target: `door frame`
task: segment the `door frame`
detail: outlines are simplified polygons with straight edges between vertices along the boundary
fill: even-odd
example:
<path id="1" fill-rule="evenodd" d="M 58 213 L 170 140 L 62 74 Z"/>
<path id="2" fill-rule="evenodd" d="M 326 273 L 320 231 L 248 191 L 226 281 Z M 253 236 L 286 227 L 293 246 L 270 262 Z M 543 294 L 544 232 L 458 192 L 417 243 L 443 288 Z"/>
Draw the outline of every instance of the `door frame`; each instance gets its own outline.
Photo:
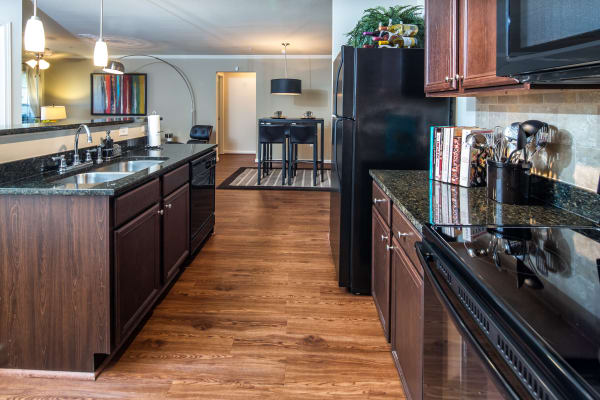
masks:
<path id="1" fill-rule="evenodd" d="M 227 95 L 225 89 L 225 80 L 228 75 L 234 75 L 238 74 L 242 75 L 253 74 L 255 81 L 255 86 L 257 89 L 257 73 L 253 71 L 216 71 L 216 120 L 217 133 L 216 137 L 217 149 L 217 158 L 219 154 L 225 154 L 225 146 L 226 120 L 227 116 L 225 104 Z M 229 153 L 232 154 L 252 154 L 256 155 L 256 150 L 252 152 L 241 152 Z M 258 97 L 258 91 L 255 96 L 255 108 L 258 103 L 257 95 Z M 255 117 L 255 124 L 257 124 L 257 120 Z M 256 130 L 256 136 L 258 135 L 257 128 Z"/>
<path id="2" fill-rule="evenodd" d="M 215 135 L 217 147 L 217 160 L 219 159 L 219 155 L 223 154 L 223 146 L 224 142 L 223 138 L 224 130 L 224 72 L 216 72 L 216 115 L 215 119 L 216 123 L 216 135 Z"/>

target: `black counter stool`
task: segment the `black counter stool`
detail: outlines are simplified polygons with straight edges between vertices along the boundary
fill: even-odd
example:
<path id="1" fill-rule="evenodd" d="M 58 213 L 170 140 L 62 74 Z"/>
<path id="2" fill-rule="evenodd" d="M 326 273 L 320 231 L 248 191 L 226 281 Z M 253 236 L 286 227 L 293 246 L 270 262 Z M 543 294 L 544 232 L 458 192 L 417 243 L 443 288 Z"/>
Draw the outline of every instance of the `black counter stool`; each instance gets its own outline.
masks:
<path id="1" fill-rule="evenodd" d="M 209 143 L 213 130 L 213 126 L 209 125 L 193 125 L 190 131 L 190 140 L 186 143 L 191 144 L 198 144 Z"/>
<path id="2" fill-rule="evenodd" d="M 316 186 L 318 161 L 317 150 L 318 143 L 317 126 L 316 124 L 305 125 L 299 124 L 293 124 L 290 126 L 288 148 L 289 157 L 288 178 L 288 184 L 292 186 L 292 178 L 296 176 L 297 165 L 299 161 L 298 158 L 298 144 L 313 144 L 313 186 Z"/>
<path id="3" fill-rule="evenodd" d="M 271 144 L 282 144 L 282 184 L 285 184 L 286 176 L 286 169 L 287 165 L 286 158 L 286 135 L 287 127 L 284 125 L 269 125 L 260 123 L 259 127 L 258 150 L 257 165 L 258 163 L 257 180 L 259 186 L 262 177 L 261 173 L 267 173 L 271 170 L 273 161 Z"/>

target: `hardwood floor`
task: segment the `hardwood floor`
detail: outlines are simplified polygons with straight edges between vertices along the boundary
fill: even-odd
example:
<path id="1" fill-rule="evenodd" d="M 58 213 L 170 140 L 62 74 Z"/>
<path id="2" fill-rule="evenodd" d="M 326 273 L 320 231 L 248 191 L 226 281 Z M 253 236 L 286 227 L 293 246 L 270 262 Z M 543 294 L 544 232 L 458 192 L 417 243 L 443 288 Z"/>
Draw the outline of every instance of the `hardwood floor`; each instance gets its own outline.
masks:
<path id="1" fill-rule="evenodd" d="M 328 240 L 329 194 L 325 192 L 217 190 L 216 232 L 186 270 L 120 359 L 103 372 L 96 382 L 27 378 L 0 378 L 0 399 L 15 398 L 241 399 L 403 399 L 404 394 L 371 297 L 351 295 L 337 286 Z M 248 156 L 222 156 L 217 168 L 217 185 L 241 166 L 250 165 L 253 159 Z"/>

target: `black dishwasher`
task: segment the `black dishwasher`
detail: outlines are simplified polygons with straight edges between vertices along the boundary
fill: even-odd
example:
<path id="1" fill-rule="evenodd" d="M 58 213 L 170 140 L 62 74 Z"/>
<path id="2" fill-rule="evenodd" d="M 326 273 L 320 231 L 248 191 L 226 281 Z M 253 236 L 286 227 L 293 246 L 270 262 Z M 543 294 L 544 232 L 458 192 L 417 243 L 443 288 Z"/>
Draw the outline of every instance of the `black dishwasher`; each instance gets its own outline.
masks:
<path id="1" fill-rule="evenodd" d="M 197 159 L 191 162 L 190 175 L 190 203 L 191 207 L 190 222 L 190 236 L 191 240 L 190 247 L 192 253 L 196 252 L 200 247 L 208 236 L 214 231 L 215 217 L 215 178 L 216 152 L 213 151 L 208 154 Z"/>

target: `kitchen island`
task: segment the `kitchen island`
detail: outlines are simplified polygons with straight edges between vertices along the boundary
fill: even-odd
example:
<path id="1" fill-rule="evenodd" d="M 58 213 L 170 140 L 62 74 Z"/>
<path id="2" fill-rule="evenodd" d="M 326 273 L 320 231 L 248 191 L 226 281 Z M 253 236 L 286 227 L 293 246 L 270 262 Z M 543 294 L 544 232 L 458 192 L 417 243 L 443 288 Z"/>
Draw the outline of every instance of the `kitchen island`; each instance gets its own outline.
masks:
<path id="1" fill-rule="evenodd" d="M 190 187 L 195 184 L 190 178 L 190 170 L 195 160 L 214 152 L 214 145 L 165 144 L 161 149 L 145 149 L 143 145 L 126 149 L 122 156 L 112 161 L 66 173 L 50 172 L 34 174 L 0 184 L 0 231 L 0 375 L 21 374 L 37 376 L 65 375 L 83 379 L 94 379 L 110 359 L 124 347 L 156 304 L 178 277 L 190 254 Z M 122 171 L 121 178 L 100 183 L 80 182 L 75 176 L 88 175 L 113 166 Z M 141 162 L 153 165 L 136 170 Z M 204 232 L 207 237 L 212 228 Z"/>

